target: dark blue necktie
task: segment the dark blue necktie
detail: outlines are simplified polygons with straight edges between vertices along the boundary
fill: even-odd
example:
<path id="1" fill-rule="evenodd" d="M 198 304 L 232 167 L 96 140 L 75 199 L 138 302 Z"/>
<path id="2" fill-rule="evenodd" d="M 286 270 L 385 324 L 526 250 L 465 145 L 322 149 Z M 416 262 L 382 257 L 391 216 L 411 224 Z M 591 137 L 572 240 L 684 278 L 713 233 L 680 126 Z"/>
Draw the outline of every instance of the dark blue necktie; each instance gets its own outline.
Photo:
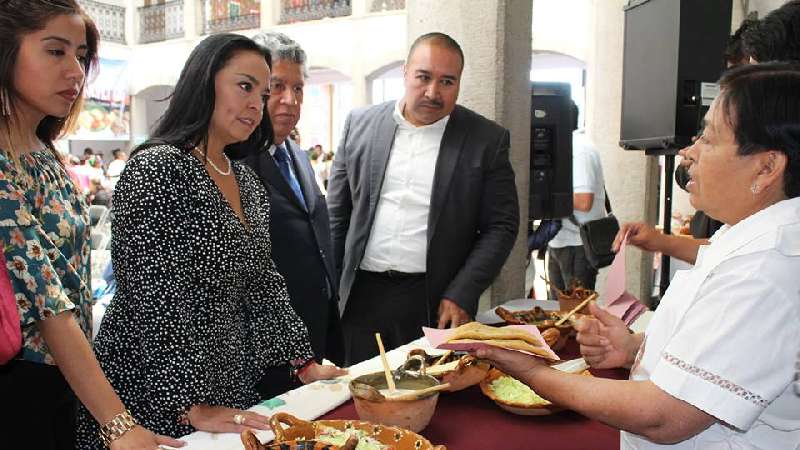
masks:
<path id="1" fill-rule="evenodd" d="M 290 162 L 287 151 L 284 145 L 277 145 L 274 155 L 274 158 L 282 175 L 304 208 L 306 207 L 305 201 L 299 182 L 290 168 Z"/>

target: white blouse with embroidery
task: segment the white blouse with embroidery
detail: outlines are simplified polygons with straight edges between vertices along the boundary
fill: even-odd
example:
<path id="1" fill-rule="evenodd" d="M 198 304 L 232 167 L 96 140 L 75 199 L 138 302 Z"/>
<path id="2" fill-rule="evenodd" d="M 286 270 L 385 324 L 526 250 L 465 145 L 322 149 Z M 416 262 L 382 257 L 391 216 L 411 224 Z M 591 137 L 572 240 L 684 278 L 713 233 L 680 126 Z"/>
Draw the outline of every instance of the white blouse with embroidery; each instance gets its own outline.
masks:
<path id="1" fill-rule="evenodd" d="M 713 236 L 711 245 L 702 247 L 694 268 L 677 273 L 645 333 L 645 339 L 631 374 L 632 380 L 649 380 L 670 395 L 693 405 L 718 419 L 712 426 L 692 438 L 673 445 L 658 445 L 640 436 L 625 432 L 621 434 L 621 449 L 800 449 L 800 383 L 797 378 L 800 367 L 800 198 L 780 202 L 753 215 L 731 227 L 725 226 Z"/>

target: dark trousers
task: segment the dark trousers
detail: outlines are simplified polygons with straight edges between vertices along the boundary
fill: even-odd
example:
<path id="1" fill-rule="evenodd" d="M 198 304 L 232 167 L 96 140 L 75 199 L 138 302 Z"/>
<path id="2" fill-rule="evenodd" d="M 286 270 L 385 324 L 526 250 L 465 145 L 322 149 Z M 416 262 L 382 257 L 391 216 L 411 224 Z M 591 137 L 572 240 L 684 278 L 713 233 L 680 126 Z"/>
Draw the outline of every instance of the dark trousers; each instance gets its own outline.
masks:
<path id="1" fill-rule="evenodd" d="M 342 324 L 345 341 L 346 364 L 350 366 L 380 354 L 374 334 L 380 332 L 384 348 L 388 351 L 422 336 L 421 326 L 429 326 L 435 311 L 430 310 L 427 299 L 425 274 L 416 274 L 379 273 L 358 271 L 342 318 Z"/>
<path id="2" fill-rule="evenodd" d="M 561 248 L 548 248 L 549 261 L 548 264 L 548 276 L 551 284 L 550 293 L 551 299 L 558 299 L 555 287 L 563 291 L 571 287 L 574 279 L 584 287 L 590 289 L 594 289 L 598 271 L 591 266 L 585 255 L 584 246 L 568 246 Z"/>
<path id="3" fill-rule="evenodd" d="M 325 357 L 338 366 L 342 367 L 345 362 L 344 340 L 341 321 L 338 308 L 337 302 L 331 301 L 329 305 L 328 325 L 326 343 Z M 321 358 L 317 358 L 321 363 Z"/>
<path id="4" fill-rule="evenodd" d="M 14 360 L 0 367 L 0 397 L 5 419 L 0 421 L 1 447 L 11 449 L 73 450 L 75 446 L 76 420 L 78 401 L 57 366 L 36 363 L 18 360 Z"/>

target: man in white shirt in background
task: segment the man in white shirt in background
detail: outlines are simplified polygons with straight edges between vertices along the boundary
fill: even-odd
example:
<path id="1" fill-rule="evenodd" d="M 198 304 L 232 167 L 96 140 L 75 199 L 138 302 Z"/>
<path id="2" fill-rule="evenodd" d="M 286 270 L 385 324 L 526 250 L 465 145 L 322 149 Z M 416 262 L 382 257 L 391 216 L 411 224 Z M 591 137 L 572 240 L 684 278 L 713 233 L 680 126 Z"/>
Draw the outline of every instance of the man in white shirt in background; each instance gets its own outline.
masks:
<path id="1" fill-rule="evenodd" d="M 126 153 L 120 149 L 114 149 L 112 152 L 114 159 L 109 165 L 107 171 L 111 186 L 112 190 L 114 188 L 125 167 L 128 158 Z"/>
<path id="2" fill-rule="evenodd" d="M 605 185 L 602 167 L 599 155 L 582 130 L 577 130 L 578 112 L 577 107 L 573 104 L 573 184 L 573 217 L 562 219 L 562 229 L 548 244 L 548 254 L 549 258 L 547 270 L 550 283 L 550 298 L 554 299 L 558 298 L 556 288 L 563 291 L 572 287 L 572 283 L 578 283 L 585 288 L 594 289 L 598 271 L 588 263 L 579 231 L 579 224 L 605 217 Z"/>

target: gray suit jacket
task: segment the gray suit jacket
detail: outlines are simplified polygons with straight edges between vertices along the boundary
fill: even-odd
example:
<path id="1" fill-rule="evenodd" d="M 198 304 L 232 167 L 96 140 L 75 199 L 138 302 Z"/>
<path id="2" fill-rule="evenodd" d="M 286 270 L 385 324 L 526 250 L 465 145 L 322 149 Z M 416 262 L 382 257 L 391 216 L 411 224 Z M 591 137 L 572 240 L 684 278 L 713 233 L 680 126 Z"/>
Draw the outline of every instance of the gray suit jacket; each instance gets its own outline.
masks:
<path id="1" fill-rule="evenodd" d="M 435 170 L 427 233 L 428 238 L 426 287 L 429 306 L 434 314 L 441 298 L 450 298 L 471 315 L 476 313 L 479 296 L 491 283 L 504 263 L 515 241 L 519 225 L 519 210 L 513 171 L 509 161 L 509 132 L 497 124 L 464 107 L 456 106 L 445 129 Z M 344 310 L 372 228 L 390 152 L 397 127 L 392 115 L 395 101 L 356 110 L 348 116 L 338 151 L 335 157 L 328 189 L 328 199 L 336 270 L 340 275 L 340 312 Z"/>

